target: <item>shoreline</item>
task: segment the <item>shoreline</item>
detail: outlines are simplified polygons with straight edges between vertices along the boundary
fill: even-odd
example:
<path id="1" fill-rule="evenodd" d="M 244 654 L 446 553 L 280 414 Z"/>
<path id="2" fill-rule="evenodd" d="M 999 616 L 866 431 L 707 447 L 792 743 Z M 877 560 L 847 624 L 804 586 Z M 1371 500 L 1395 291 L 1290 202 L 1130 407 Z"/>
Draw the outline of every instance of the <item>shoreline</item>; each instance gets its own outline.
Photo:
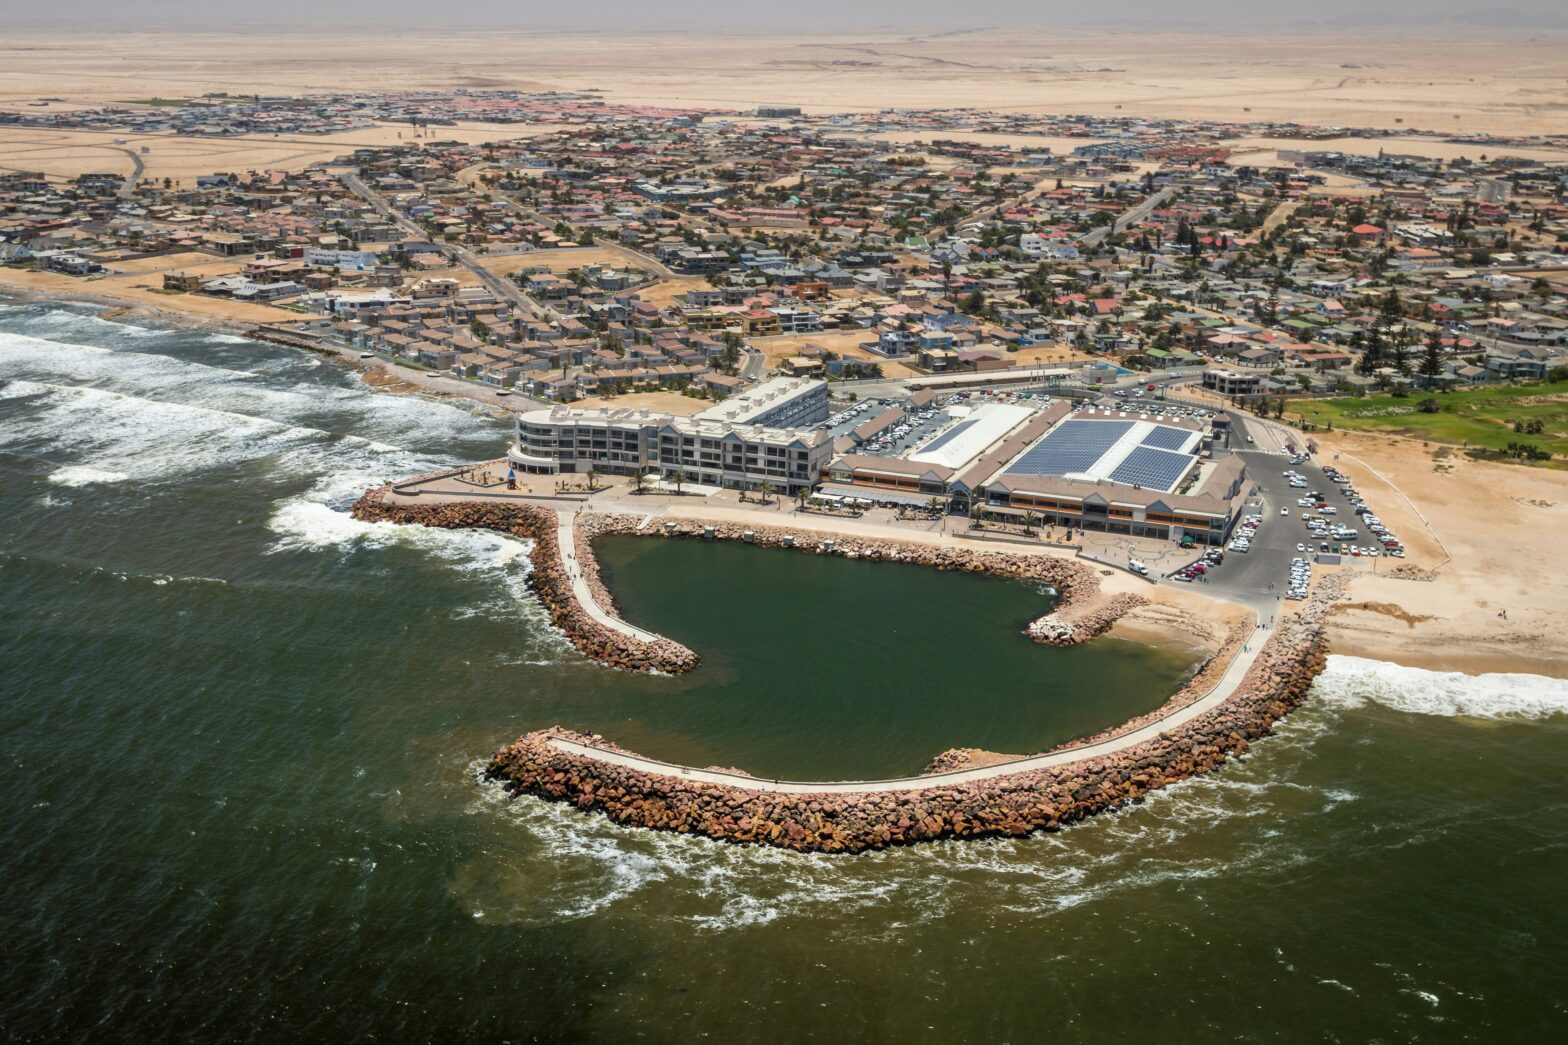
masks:
<path id="1" fill-rule="evenodd" d="M 1341 610 L 1325 623 L 1325 636 L 1331 652 L 1383 660 L 1403 666 L 1474 673 L 1527 667 L 1531 673 L 1568 679 L 1568 606 L 1562 597 L 1548 598 L 1533 626 L 1503 626 L 1480 592 L 1506 579 L 1511 601 L 1523 601 L 1531 587 L 1526 578 L 1507 572 L 1528 559 L 1475 563 L 1473 549 L 1459 547 L 1457 557 L 1442 566 L 1435 591 L 1423 592 L 1416 603 L 1428 611 L 1435 602 L 1447 616 L 1411 626 L 1383 614 Z M 1319 437 L 1325 459 L 1338 452 L 1376 453 L 1379 467 L 1394 478 L 1379 477 L 1368 485 L 1385 486 L 1396 495 L 1382 511 L 1388 519 L 1405 519 L 1398 528 L 1412 536 L 1436 525 L 1449 532 L 1457 500 L 1434 501 L 1414 490 L 1431 522 L 1419 517 L 1401 501 L 1410 496 L 1408 477 L 1390 469 L 1389 457 L 1424 459 L 1432 450 L 1416 441 L 1391 436 L 1372 446 L 1366 437 L 1335 433 Z M 129 309 L 121 318 L 140 318 L 165 326 L 220 331 L 262 341 L 255 324 L 180 312 L 82 287 L 70 287 L 69 296 L 0 279 L 0 301 L 22 304 L 79 305 Z M 465 388 L 426 388 L 381 359 L 360 360 L 355 353 L 325 345 L 310 347 L 277 339 L 272 341 L 337 363 L 360 374 L 360 382 L 372 390 L 449 402 L 460 398 L 488 410 L 514 410 L 523 404 L 487 400 Z M 1568 504 L 1568 475 L 1449 458 L 1443 463 L 1461 474 L 1486 471 L 1493 482 L 1528 484 L 1545 489 L 1545 497 L 1512 499 L 1524 506 Z M 1346 600 L 1406 606 L 1412 602 L 1406 583 L 1359 574 Z M 1149 589 L 1156 602 L 1117 620 L 1112 633 L 1143 642 L 1150 630 L 1139 623 L 1169 604 L 1182 602 L 1187 594 L 1157 587 Z M 1178 622 L 1172 626 L 1193 633 L 1200 644 L 1213 645 L 1216 632 L 1204 626 L 1193 628 Z M 1544 532 L 1539 521 L 1521 518 L 1504 532 L 1527 534 Z M 1108 577 L 1106 587 L 1135 590 L 1120 577 Z M 925 534 L 908 533 L 894 539 L 914 541 L 930 540 Z M 1417 560 L 1438 561 L 1436 544 Z M 791 524 L 815 529 L 817 520 L 791 520 Z M 746 521 L 760 525 L 760 513 L 746 512 Z M 1489 519 L 1488 540 L 1496 535 L 1495 520 Z M 667 506 L 685 517 L 684 503 Z M 698 505 L 688 517 L 703 517 L 704 509 Z M 1201 603 L 1194 616 L 1208 616 Z"/>
<path id="2" fill-rule="evenodd" d="M 1248 646 L 1258 627 L 1253 613 L 1230 623 L 1219 646 L 1160 708 L 1034 756 L 952 749 L 937 755 L 921 776 L 878 782 L 791 782 L 758 780 L 743 770 L 687 767 L 650 760 L 599 736 L 553 727 L 527 734 L 495 753 L 485 774 L 511 792 L 572 804 L 630 826 L 704 835 L 719 840 L 829 853 L 855 852 L 949 837 L 1015 836 L 1062 827 L 1220 765 L 1271 733 L 1274 722 L 1299 706 L 1326 659 L 1322 620 L 1339 596 L 1340 585 L 1331 579 L 1259 647 Z M 1025 631 L 1036 642 L 1066 646 L 1088 641 L 1150 604 L 1143 595 L 1102 589 L 1100 572 L 1070 558 L 847 536 L 698 518 L 586 512 L 581 516 L 523 502 L 500 504 L 463 500 L 400 504 L 392 484 L 367 491 L 351 511 L 356 518 L 457 528 L 497 529 L 533 539 L 531 587 L 539 593 L 554 623 L 585 656 L 621 670 L 676 673 L 695 669 L 699 655 L 667 639 L 645 642 L 606 627 L 579 600 L 586 596 L 601 614 L 617 612 L 593 553 L 594 539 L 611 534 L 736 541 L 762 547 L 914 565 L 1044 583 L 1058 593 L 1057 601 Z M 573 591 L 561 543 L 569 538 L 586 595 Z M 1147 618 L 1123 630 L 1123 640 L 1159 625 Z"/>
<path id="3" fill-rule="evenodd" d="M 113 319 L 143 320 L 159 326 L 220 332 L 262 342 L 287 346 L 341 364 L 345 370 L 358 373 L 360 382 L 372 390 L 390 394 L 418 396 L 441 402 L 464 400 L 489 410 L 510 413 L 536 406 L 537 402 L 522 396 L 499 397 L 490 387 L 432 375 L 401 367 L 379 356 L 361 358 L 357 351 L 322 341 L 304 333 L 292 333 L 282 329 L 270 332 L 265 328 L 287 322 L 279 318 L 268 323 L 177 310 L 151 304 L 131 296 L 72 288 L 66 297 L 48 288 L 28 286 L 5 280 L 6 270 L 0 266 L 0 304 L 80 305 L 109 311 L 119 310 Z M 289 321 L 299 323 L 313 317 L 301 315 Z"/>
<path id="4" fill-rule="evenodd" d="M 214 330 L 250 337 L 256 323 L 224 317 L 204 315 L 159 307 L 128 296 L 110 294 L 88 289 L 73 290 L 65 296 L 49 288 L 28 286 L 6 279 L 7 270 L 0 266 L 0 303 L 66 306 L 74 304 L 100 308 L 124 310 L 119 318 L 143 318 L 162 325 L 203 330 Z"/>

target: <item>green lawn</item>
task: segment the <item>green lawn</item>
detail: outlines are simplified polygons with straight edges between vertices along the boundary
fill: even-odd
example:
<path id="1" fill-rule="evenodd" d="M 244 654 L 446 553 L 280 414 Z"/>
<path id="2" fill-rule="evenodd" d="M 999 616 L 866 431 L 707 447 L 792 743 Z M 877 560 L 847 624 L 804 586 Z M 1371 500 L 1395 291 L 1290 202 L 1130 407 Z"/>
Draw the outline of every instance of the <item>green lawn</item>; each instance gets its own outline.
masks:
<path id="1" fill-rule="evenodd" d="M 129 104 L 164 107 L 178 107 L 190 104 L 192 100 L 188 98 L 172 98 L 168 99 L 153 97 L 155 98 L 121 100 L 118 104 Z"/>
<path id="2" fill-rule="evenodd" d="M 1490 387 L 1450 392 L 1413 392 L 1403 398 L 1388 396 L 1292 401 L 1286 413 L 1298 413 L 1305 421 L 1339 430 L 1384 432 L 1432 442 L 1493 451 L 1504 451 L 1509 443 L 1525 443 L 1550 453 L 1556 458 L 1568 458 L 1568 380 L 1547 384 Z M 1540 421 L 1543 431 L 1538 435 L 1515 432 L 1514 422 Z M 1420 404 L 1430 396 L 1441 406 L 1438 413 L 1423 413 Z M 1553 466 L 1568 467 L 1568 460 L 1555 460 Z"/>

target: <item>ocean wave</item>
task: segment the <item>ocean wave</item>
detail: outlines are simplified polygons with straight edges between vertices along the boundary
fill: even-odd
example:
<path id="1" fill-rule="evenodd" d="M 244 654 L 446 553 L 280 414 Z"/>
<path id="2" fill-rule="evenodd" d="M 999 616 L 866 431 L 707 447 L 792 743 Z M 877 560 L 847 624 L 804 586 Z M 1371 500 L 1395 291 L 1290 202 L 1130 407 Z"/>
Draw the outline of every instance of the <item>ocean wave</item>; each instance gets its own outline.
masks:
<path id="1" fill-rule="evenodd" d="M 268 458 L 268 471 L 275 476 L 318 480 L 313 499 L 346 507 L 366 489 L 397 477 L 431 470 L 455 463 L 455 458 L 414 453 L 384 442 L 355 435 L 339 435 L 316 426 L 231 411 L 216 406 L 175 403 L 105 389 L 13 379 L 0 386 L 0 400 L 37 399 L 11 417 L 0 431 L 0 446 L 36 452 L 44 447 L 52 459 L 68 454 L 76 460 L 55 472 L 54 482 L 67 485 L 126 480 L 160 481 Z"/>
<path id="2" fill-rule="evenodd" d="M 233 359 L 238 368 L 216 364 L 231 359 L 233 353 L 208 353 L 205 361 L 189 358 L 185 353 L 198 350 L 187 341 L 170 341 L 167 353 L 144 348 L 141 343 L 105 345 L 55 339 L 9 330 L 0 332 L 0 376 L 60 387 L 90 387 L 152 402 L 212 410 L 257 421 L 271 419 L 286 426 L 319 428 L 327 424 L 383 445 L 415 443 L 448 446 L 468 456 L 492 455 L 507 432 L 480 411 L 418 397 L 379 395 L 339 374 L 342 384 L 298 379 L 309 368 L 313 359 L 295 350 L 266 346 L 267 357 Z M 266 363 L 280 350 L 288 365 L 276 369 Z M 202 341 L 209 344 L 225 335 L 208 335 Z M 232 338 L 234 343 L 255 344 L 242 338 Z"/>
<path id="3" fill-rule="evenodd" d="M 78 487 L 98 484 L 117 483 L 130 478 L 127 473 L 100 469 L 89 466 L 73 466 L 57 470 L 48 477 L 51 483 L 71 487 Z"/>
<path id="4" fill-rule="evenodd" d="M 0 389 L 0 399 L 41 397 L 39 402 L 8 420 L 0 434 L 0 446 L 47 447 L 51 457 L 70 452 L 79 456 L 75 466 L 122 474 L 126 478 L 144 480 L 168 478 L 284 451 L 291 447 L 330 438 L 329 432 L 209 407 L 166 402 L 102 389 L 13 379 Z"/>
<path id="5" fill-rule="evenodd" d="M 49 306 L 36 306 L 40 311 L 29 311 L 13 320 L 26 328 L 48 332 L 94 331 L 111 333 L 116 336 L 139 337 L 157 337 L 179 332 L 173 328 L 149 326 L 105 318 L 96 312 L 103 307 L 99 305 L 82 305 L 80 309 Z"/>
<path id="6" fill-rule="evenodd" d="M 1223 878 L 1238 873 L 1287 874 L 1317 858 L 1314 848 L 1275 827 L 1337 815 L 1358 797 L 1349 790 L 1303 782 L 1320 729 L 1283 729 L 1260 757 L 1150 793 L 1142 804 L 1096 817 L 1063 831 L 1017 839 L 949 840 L 846 857 L 726 844 L 698 837 L 623 827 L 601 816 L 526 796 L 513 799 L 498 783 L 483 781 L 483 759 L 469 768 L 480 784 L 469 812 L 497 815 L 516 839 L 516 867 L 497 868 L 493 852 L 454 888 L 460 900 L 494 921 L 540 924 L 579 918 L 611 908 L 634 917 L 639 894 L 658 885 L 663 915 L 702 932 L 719 933 L 790 919 L 810 920 L 860 909 L 890 912 L 882 928 L 891 940 L 911 924 L 933 922 L 974 906 L 1046 918 L 1146 890 Z"/>
<path id="7" fill-rule="evenodd" d="M 269 551 L 358 547 L 384 547 L 397 544 L 430 549 L 464 567 L 482 569 L 503 567 L 520 560 L 527 563 L 528 542 L 489 531 L 448 529 L 383 521 L 367 522 L 353 518 L 349 513 L 309 497 L 287 498 L 277 505 L 267 525 L 279 538 Z"/>
<path id="8" fill-rule="evenodd" d="M 1373 704 L 1408 713 L 1449 717 L 1534 720 L 1568 713 L 1568 680 L 1523 673 L 1491 673 L 1476 675 L 1420 669 L 1351 656 L 1331 655 L 1313 688 L 1313 699 L 1336 709 L 1358 709 Z"/>

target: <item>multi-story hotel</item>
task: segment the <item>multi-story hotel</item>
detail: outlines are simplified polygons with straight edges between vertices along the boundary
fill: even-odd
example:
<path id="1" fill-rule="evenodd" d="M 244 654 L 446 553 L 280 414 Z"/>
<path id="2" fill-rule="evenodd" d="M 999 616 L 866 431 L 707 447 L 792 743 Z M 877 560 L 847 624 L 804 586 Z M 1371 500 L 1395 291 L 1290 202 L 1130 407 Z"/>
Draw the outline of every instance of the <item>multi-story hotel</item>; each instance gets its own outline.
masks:
<path id="1" fill-rule="evenodd" d="M 532 474 L 586 473 L 655 474 L 668 479 L 679 472 L 686 483 L 754 490 L 766 482 L 780 492 L 789 493 L 814 486 L 834 453 L 830 436 L 811 427 L 827 416 L 827 384 L 821 380 L 777 379 L 686 418 L 647 410 L 556 407 L 519 414 L 516 441 L 507 458 L 516 471 Z"/>

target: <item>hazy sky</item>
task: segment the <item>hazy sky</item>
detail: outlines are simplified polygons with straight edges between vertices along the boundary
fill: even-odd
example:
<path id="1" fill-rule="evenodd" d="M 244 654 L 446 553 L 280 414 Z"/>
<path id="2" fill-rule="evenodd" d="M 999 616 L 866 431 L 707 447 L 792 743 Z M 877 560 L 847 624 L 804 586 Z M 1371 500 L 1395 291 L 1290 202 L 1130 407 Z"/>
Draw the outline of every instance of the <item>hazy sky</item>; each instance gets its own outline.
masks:
<path id="1" fill-rule="evenodd" d="M 729 30 L 788 27 L 807 32 L 829 31 L 838 26 L 898 26 L 943 27 L 1012 26 L 1047 29 L 1054 24 L 1119 24 L 1131 30 L 1156 23 L 1165 26 L 1281 25 L 1390 18 L 1419 24 L 1568 25 L 1565 0 L 1226 0 L 973 0 L 843 0 L 830 4 L 781 3 L 776 0 L 592 0 L 564 3 L 559 0 L 451 0 L 433 5 L 429 0 L 271 0 L 255 5 L 209 0 L 0 0 L 4 22 L 95 23 L 162 25 L 264 24 L 278 29 L 302 22 L 356 23 L 366 26 L 408 24 L 558 28 L 661 25 Z"/>

